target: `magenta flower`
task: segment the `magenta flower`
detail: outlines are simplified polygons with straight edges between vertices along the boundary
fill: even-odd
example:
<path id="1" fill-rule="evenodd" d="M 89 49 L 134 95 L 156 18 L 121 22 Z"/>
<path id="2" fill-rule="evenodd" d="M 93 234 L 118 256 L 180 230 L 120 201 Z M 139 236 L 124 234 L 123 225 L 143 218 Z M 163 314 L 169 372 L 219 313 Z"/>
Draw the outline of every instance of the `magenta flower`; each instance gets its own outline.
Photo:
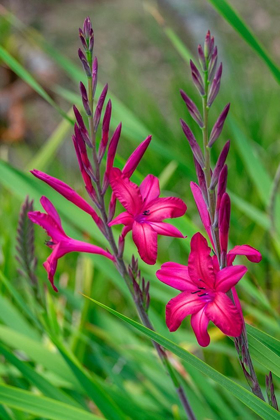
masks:
<path id="1" fill-rule="evenodd" d="M 114 194 L 126 210 L 109 223 L 109 226 L 120 224 L 126 225 L 123 233 L 124 237 L 131 229 L 133 239 L 138 249 L 141 258 L 148 264 L 155 264 L 157 257 L 157 238 L 158 234 L 175 237 L 184 237 L 180 231 L 169 223 L 162 222 L 165 219 L 179 217 L 184 215 L 187 208 L 184 202 L 180 199 L 175 197 L 159 198 L 160 191 L 158 178 L 152 175 L 148 175 L 143 181 L 139 187 L 133 183 L 117 168 L 113 168 L 110 173 L 110 183 Z"/>
<path id="2" fill-rule="evenodd" d="M 30 212 L 28 215 L 31 221 L 39 225 L 44 228 L 51 240 L 45 243 L 53 250 L 52 252 L 43 265 L 48 274 L 48 278 L 51 283 L 54 290 L 59 291 L 54 284 L 54 276 L 56 271 L 58 259 L 71 252 L 83 252 L 103 255 L 114 262 L 114 257 L 108 252 L 97 246 L 68 237 L 65 233 L 62 227 L 60 217 L 52 203 L 45 197 L 42 197 L 40 201 L 46 213 L 42 213 L 38 211 Z"/>
<path id="3" fill-rule="evenodd" d="M 187 266 L 171 262 L 163 264 L 161 269 L 156 274 L 159 280 L 172 287 L 181 291 L 179 295 L 168 302 L 166 309 L 166 322 L 168 327 L 171 332 L 176 331 L 185 317 L 192 315 L 191 320 L 191 324 L 199 344 L 204 347 L 209 345 L 210 339 L 207 329 L 210 320 L 225 334 L 229 336 L 238 337 L 242 331 L 243 320 L 241 314 L 226 293 L 233 288 L 246 272 L 247 268 L 241 265 L 231 266 L 220 270 L 216 263 L 215 259 L 210 256 L 211 250 L 208 246 L 206 239 L 198 232 L 191 238 L 191 250 Z"/>

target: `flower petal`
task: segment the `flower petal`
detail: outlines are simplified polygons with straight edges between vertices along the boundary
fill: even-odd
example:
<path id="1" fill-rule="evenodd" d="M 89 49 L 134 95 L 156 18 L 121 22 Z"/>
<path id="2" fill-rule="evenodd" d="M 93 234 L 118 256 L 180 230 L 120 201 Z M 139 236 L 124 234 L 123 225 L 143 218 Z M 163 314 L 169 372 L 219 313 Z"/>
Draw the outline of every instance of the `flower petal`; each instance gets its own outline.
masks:
<path id="1" fill-rule="evenodd" d="M 141 259 L 148 264 L 152 265 L 156 263 L 157 255 L 157 234 L 148 223 L 139 223 L 135 221 L 132 227 L 132 236 L 135 243 L 138 249 Z"/>
<path id="2" fill-rule="evenodd" d="M 42 196 L 40 200 L 40 202 L 42 206 L 48 215 L 52 217 L 57 224 L 62 230 L 62 226 L 60 217 L 57 211 L 54 206 L 48 198 L 44 196 Z"/>
<path id="3" fill-rule="evenodd" d="M 163 219 L 180 217 L 184 215 L 187 209 L 187 207 L 183 201 L 179 198 L 175 197 L 169 197 L 165 198 L 159 198 L 149 203 L 147 207 L 149 211 L 149 215 L 147 216 L 147 220 L 154 222 L 161 222 Z"/>
<path id="4" fill-rule="evenodd" d="M 124 212 L 120 214 L 114 219 L 109 223 L 108 222 L 108 226 L 114 226 L 112 225 L 122 224 L 126 226 L 134 224 L 133 223 L 134 219 L 128 212 Z"/>
<path id="5" fill-rule="evenodd" d="M 47 235 L 51 237 L 54 242 L 59 242 L 65 238 L 67 238 L 67 236 L 60 225 L 57 224 L 56 220 L 55 220 L 50 216 L 44 213 L 42 213 L 38 211 L 33 211 L 35 212 L 29 212 L 28 215 L 29 219 L 34 223 L 38 224 L 40 226 L 46 231 Z"/>
<path id="6" fill-rule="evenodd" d="M 208 288 L 213 288 L 215 283 L 215 276 L 212 259 L 210 255 L 211 251 L 210 247 L 208 247 L 207 241 L 200 233 L 196 233 L 191 240 L 191 251 L 189 257 L 188 264 L 189 274 L 192 279 L 192 281 L 203 286 L 203 282 Z"/>
<path id="7" fill-rule="evenodd" d="M 133 173 L 138 165 L 144 154 L 151 141 L 152 137 L 150 134 L 139 146 L 138 146 L 130 156 L 127 161 L 122 171 L 123 175 L 126 177 L 130 178 Z"/>
<path id="8" fill-rule="evenodd" d="M 244 276 L 247 271 L 247 267 L 241 265 L 237 265 L 235 266 L 230 266 L 223 269 L 219 271 L 216 275 L 215 289 L 218 291 L 226 293 L 227 292 L 237 284 L 240 279 Z"/>
<path id="9" fill-rule="evenodd" d="M 43 267 L 44 267 L 48 274 L 48 278 L 54 290 L 54 291 L 58 292 L 58 290 L 56 286 L 54 284 L 54 277 L 57 267 L 57 263 L 58 259 L 57 255 L 59 250 L 59 245 L 57 245 L 52 252 L 45 262 L 43 263 Z"/>
<path id="10" fill-rule="evenodd" d="M 191 318 L 191 325 L 196 336 L 198 342 L 200 346 L 204 347 L 208 346 L 210 342 L 210 338 L 207 329 L 209 323 L 209 319 L 207 317 L 205 313 L 205 307 L 198 312 L 197 313 L 192 315 Z"/>
<path id="11" fill-rule="evenodd" d="M 113 167 L 110 172 L 110 183 L 113 191 L 116 196 L 120 202 L 126 209 L 133 216 L 137 214 L 141 211 L 142 205 L 142 200 L 139 188 L 136 184 L 132 183 L 129 179 L 124 177 L 119 169 Z"/>
<path id="12" fill-rule="evenodd" d="M 231 250 L 228 252 L 227 263 L 228 265 L 232 265 L 233 261 L 234 261 L 236 256 L 238 255 L 242 255 L 246 256 L 248 260 L 255 263 L 259 263 L 262 259 L 262 256 L 260 252 L 254 248 L 248 245 L 242 245 L 240 246 L 236 246 Z"/>
<path id="13" fill-rule="evenodd" d="M 169 301 L 166 307 L 166 323 L 171 333 L 172 332 L 177 330 L 181 324 L 184 318 L 191 314 L 195 314 L 203 308 L 205 304 L 197 295 L 190 294 L 189 292 L 183 292 L 174 298 Z"/>
<path id="14" fill-rule="evenodd" d="M 217 292 L 213 301 L 207 304 L 205 311 L 206 316 L 225 334 L 229 336 L 237 337 L 241 334 L 243 325 L 241 316 L 238 310 L 229 297 L 225 293 L 221 292 Z"/>
<path id="15" fill-rule="evenodd" d="M 90 214 L 96 223 L 99 223 L 100 219 L 95 210 L 77 193 L 72 188 L 62 181 L 42 172 L 37 170 L 32 170 L 31 173 L 39 179 L 46 183 L 63 196 L 68 200 L 87 213 Z"/>
<path id="16" fill-rule="evenodd" d="M 150 174 L 146 176 L 146 177 L 142 182 L 140 186 L 140 191 L 142 196 L 143 202 L 144 200 L 146 205 L 147 204 L 152 201 L 158 198 L 160 194 L 160 191 L 159 182 L 158 178 Z"/>
<path id="17" fill-rule="evenodd" d="M 188 267 L 177 263 L 171 262 L 167 262 L 162 265 L 160 271 L 159 269 L 156 273 L 157 278 L 164 283 L 172 287 L 181 291 L 185 291 L 192 292 L 197 290 L 197 285 L 193 283 L 189 275 L 188 271 Z"/>
<path id="18" fill-rule="evenodd" d="M 191 189 L 200 217 L 208 236 L 212 244 L 213 248 L 215 248 L 214 247 L 211 230 L 211 223 L 209 213 L 200 188 L 196 183 L 192 182 L 190 184 Z"/>
<path id="19" fill-rule="evenodd" d="M 166 236 L 170 236 L 174 237 L 185 238 L 184 236 L 177 228 L 170 224 L 165 222 L 149 222 L 150 225 L 158 234 Z"/>

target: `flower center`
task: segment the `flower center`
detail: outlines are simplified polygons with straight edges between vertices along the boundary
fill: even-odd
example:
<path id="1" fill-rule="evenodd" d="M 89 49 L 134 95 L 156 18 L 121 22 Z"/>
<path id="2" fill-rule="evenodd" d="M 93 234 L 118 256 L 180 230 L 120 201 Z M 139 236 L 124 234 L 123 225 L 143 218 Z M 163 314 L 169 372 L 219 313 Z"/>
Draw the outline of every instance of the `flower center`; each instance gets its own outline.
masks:
<path id="1" fill-rule="evenodd" d="M 46 239 L 45 244 L 46 245 L 51 248 L 56 245 L 56 243 L 50 240 L 48 242 Z"/>
<path id="2" fill-rule="evenodd" d="M 202 298 L 203 301 L 207 302 L 207 303 L 212 301 L 214 298 L 212 291 L 207 288 L 202 286 L 198 286 L 196 291 L 190 293 L 193 294 L 198 294 L 198 297 Z M 205 282 L 201 279 L 198 280 L 205 284 Z"/>
<path id="3" fill-rule="evenodd" d="M 149 215 L 150 211 L 151 210 L 145 210 L 143 213 L 143 215 L 146 215 L 144 216 Z"/>

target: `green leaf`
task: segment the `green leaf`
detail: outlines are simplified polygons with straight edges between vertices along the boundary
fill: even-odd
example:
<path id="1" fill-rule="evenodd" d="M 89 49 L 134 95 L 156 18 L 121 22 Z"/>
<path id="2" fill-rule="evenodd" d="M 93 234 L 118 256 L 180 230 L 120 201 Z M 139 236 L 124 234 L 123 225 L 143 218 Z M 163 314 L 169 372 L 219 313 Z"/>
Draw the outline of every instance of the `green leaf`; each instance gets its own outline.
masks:
<path id="1" fill-rule="evenodd" d="M 266 420 L 280 420 L 280 413 L 275 410 L 270 406 L 247 390 L 222 374 L 192 354 L 182 348 L 176 344 L 157 333 L 149 329 L 129 318 L 87 296 L 83 295 L 96 304 L 105 309 L 120 319 L 129 324 L 142 333 L 179 357 L 202 373 L 206 375 L 222 386 L 229 392 L 262 418 Z"/>
<path id="2" fill-rule="evenodd" d="M 208 0 L 217 10 L 251 47 L 263 60 L 266 64 L 277 81 L 280 83 L 280 70 L 278 66 L 274 62 L 265 49 L 258 40 L 242 19 L 229 3 L 225 0 Z"/>
<path id="3" fill-rule="evenodd" d="M 9 407 L 17 409 L 34 415 L 43 417 L 49 420 L 90 420 L 97 420 L 101 418 L 97 416 L 89 413 L 85 411 L 69 405 L 57 401 L 53 399 L 38 396 L 26 391 L 21 390 L 13 387 L 0 384 L 0 403 Z"/>

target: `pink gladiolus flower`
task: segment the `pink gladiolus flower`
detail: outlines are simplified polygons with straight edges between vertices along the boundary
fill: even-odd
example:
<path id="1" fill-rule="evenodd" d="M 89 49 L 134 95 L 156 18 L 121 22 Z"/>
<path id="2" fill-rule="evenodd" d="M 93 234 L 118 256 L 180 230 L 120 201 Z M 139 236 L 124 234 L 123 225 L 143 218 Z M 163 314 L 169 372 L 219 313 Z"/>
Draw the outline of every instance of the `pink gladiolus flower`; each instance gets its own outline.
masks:
<path id="1" fill-rule="evenodd" d="M 157 238 L 158 234 L 182 238 L 184 237 L 178 229 L 167 223 L 163 223 L 163 219 L 179 217 L 185 214 L 187 207 L 181 199 L 175 197 L 159 198 L 160 192 L 159 183 L 158 179 L 152 175 L 148 175 L 144 180 L 139 187 L 122 174 L 119 169 L 113 168 L 110 173 L 110 182 L 113 192 L 117 198 L 127 211 L 122 213 L 109 223 L 109 226 L 120 224 L 124 224 L 125 228 L 123 234 L 124 237 L 131 229 L 134 242 L 138 249 L 141 258 L 148 264 L 155 264 L 157 257 Z"/>
<path id="2" fill-rule="evenodd" d="M 103 255 L 114 262 L 114 257 L 108 252 L 97 246 L 68 237 L 65 233 L 62 227 L 60 217 L 52 203 L 45 197 L 42 197 L 40 201 L 46 213 L 42 213 L 38 211 L 28 213 L 28 215 L 31 221 L 39 225 L 44 228 L 51 240 L 45 243 L 53 250 L 52 252 L 43 265 L 48 274 L 48 278 L 51 283 L 54 290 L 59 291 L 54 284 L 54 276 L 56 271 L 58 259 L 70 252 L 83 252 Z"/>
<path id="3" fill-rule="evenodd" d="M 159 280 L 172 287 L 183 292 L 168 302 L 166 309 L 166 322 L 170 331 L 176 331 L 185 317 L 192 315 L 191 320 L 191 324 L 199 344 L 204 347 L 209 345 L 210 339 L 207 329 L 210 320 L 225 334 L 229 336 L 238 337 L 242 331 L 243 322 L 241 314 L 226 293 L 236 285 L 239 280 L 243 277 L 247 270 L 245 266 L 240 265 L 232 266 L 219 270 L 214 258 L 210 256 L 211 250 L 208 246 L 206 239 L 198 232 L 192 237 L 191 244 L 191 249 L 188 266 L 170 262 L 163 264 L 161 269 L 156 274 Z"/>

